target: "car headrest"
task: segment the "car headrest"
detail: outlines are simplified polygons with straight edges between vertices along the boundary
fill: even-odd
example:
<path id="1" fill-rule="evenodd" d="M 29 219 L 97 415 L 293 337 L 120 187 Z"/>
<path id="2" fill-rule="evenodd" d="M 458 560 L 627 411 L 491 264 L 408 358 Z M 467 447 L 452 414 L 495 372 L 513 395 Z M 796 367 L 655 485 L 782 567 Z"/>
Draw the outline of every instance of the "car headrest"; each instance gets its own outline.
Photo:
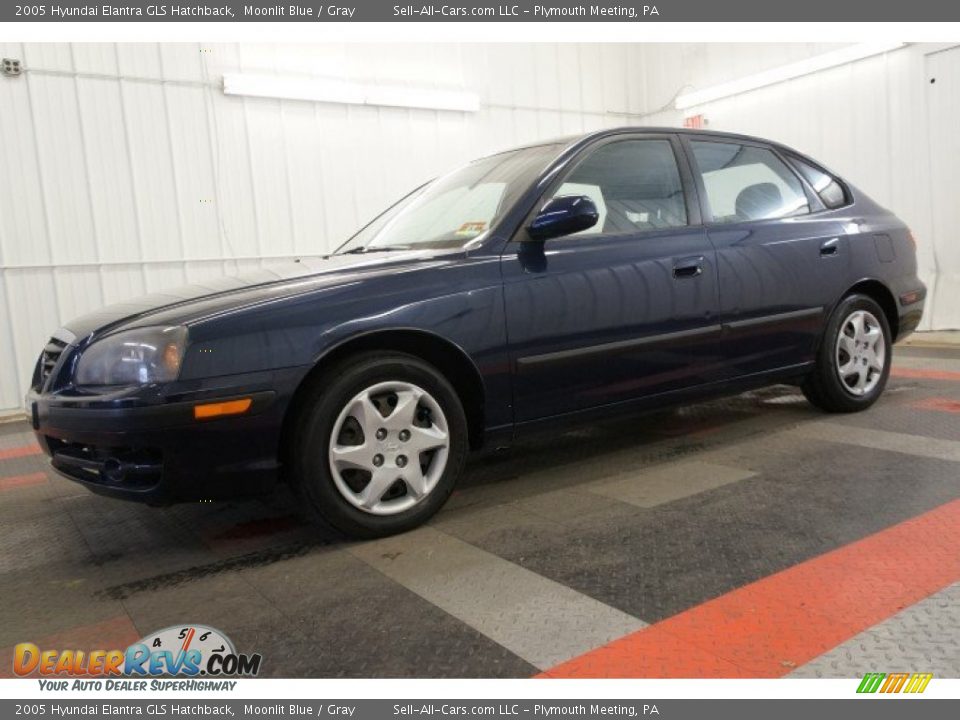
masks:
<path id="1" fill-rule="evenodd" d="M 778 186 L 772 183 L 758 183 L 744 188 L 738 195 L 735 202 L 735 211 L 737 216 L 743 219 L 759 219 L 772 216 L 782 205 L 782 196 Z"/>

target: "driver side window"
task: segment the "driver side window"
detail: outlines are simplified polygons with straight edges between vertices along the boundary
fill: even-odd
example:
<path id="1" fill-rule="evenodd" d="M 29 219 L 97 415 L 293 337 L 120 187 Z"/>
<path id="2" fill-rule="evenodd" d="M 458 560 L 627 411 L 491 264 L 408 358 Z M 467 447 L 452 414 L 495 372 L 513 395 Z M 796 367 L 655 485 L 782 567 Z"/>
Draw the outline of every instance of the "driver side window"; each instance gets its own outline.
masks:
<path id="1" fill-rule="evenodd" d="M 673 149 L 669 140 L 652 139 L 648 140 L 626 140 L 603 145 L 574 168 L 552 196 L 585 195 L 595 202 L 600 219 L 593 227 L 567 237 L 627 234 L 687 225 L 688 221 L 682 183 Z"/>

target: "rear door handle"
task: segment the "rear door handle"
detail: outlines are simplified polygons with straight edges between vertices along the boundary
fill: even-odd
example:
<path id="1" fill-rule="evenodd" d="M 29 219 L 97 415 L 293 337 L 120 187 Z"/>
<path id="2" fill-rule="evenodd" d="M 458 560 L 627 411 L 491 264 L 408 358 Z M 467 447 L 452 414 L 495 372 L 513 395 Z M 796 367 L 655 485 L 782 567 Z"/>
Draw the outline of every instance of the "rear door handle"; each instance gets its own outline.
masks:
<path id="1" fill-rule="evenodd" d="M 699 276 L 703 273 L 703 265 L 704 259 L 702 255 L 698 257 L 678 259 L 674 261 L 673 270 L 673 276 L 677 279 L 691 278 Z"/>
<path id="2" fill-rule="evenodd" d="M 820 255 L 823 257 L 829 257 L 838 255 L 839 243 L 839 238 L 833 238 L 823 242 L 820 246 Z"/>

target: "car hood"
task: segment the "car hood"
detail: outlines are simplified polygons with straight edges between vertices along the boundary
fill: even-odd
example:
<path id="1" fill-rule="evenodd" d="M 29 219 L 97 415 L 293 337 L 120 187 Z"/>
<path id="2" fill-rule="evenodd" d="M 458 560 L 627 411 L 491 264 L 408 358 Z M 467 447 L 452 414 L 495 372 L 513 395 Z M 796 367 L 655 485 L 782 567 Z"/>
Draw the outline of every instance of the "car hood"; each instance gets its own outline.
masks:
<path id="1" fill-rule="evenodd" d="M 377 252 L 306 258 L 240 275 L 228 275 L 166 291 L 146 295 L 108 306 L 68 322 L 64 327 L 79 339 L 94 333 L 99 335 L 113 330 L 159 324 L 168 325 L 187 323 L 225 311 L 289 296 L 297 295 L 356 280 L 361 276 L 395 272 L 401 267 L 430 264 L 440 261 L 440 255 L 451 256 L 450 249 L 440 250 Z"/>

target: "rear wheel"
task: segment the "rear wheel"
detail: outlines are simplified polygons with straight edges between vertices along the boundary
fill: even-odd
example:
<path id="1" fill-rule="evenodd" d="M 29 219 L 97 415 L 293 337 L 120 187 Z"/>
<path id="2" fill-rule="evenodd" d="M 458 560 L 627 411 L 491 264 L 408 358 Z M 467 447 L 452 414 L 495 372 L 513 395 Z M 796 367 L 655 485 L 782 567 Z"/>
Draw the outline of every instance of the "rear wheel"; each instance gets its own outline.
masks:
<path id="1" fill-rule="evenodd" d="M 467 426 L 464 412 L 456 392 L 436 369 L 411 355 L 388 353 L 368 353 L 351 359 L 315 385 L 300 420 L 292 460 L 294 485 L 310 510 L 332 526 L 354 537 L 375 537 L 397 533 L 420 525 L 436 512 L 448 498 L 462 470 L 467 448 Z"/>
<path id="2" fill-rule="evenodd" d="M 801 388 L 811 403 L 828 412 L 853 412 L 865 409 L 874 403 L 884 390 L 890 371 L 892 339 L 888 321 L 881 307 L 870 297 L 858 294 L 845 297 L 830 317 L 817 356 L 815 369 L 808 377 Z"/>

